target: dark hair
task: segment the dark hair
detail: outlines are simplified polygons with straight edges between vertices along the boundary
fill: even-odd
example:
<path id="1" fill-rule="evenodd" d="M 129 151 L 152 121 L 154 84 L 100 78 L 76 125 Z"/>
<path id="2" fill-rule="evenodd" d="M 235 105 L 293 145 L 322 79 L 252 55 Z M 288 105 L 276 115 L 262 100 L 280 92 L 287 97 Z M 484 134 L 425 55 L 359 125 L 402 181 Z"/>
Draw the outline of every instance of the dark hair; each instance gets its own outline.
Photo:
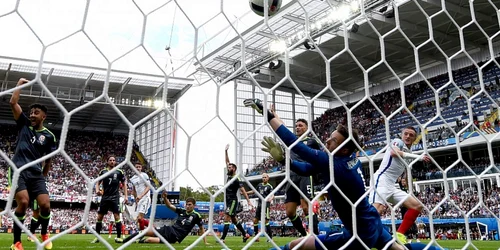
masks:
<path id="1" fill-rule="evenodd" d="M 357 148 L 355 142 L 354 144 L 354 140 L 360 147 L 362 147 L 361 143 L 359 139 L 358 131 L 355 128 L 354 130 L 353 128 L 352 133 L 353 138 L 346 144 L 343 146 L 349 150 L 349 154 L 353 153 L 356 149 Z M 342 125 L 338 125 L 336 129 L 339 133 L 347 139 L 349 136 L 349 131 L 347 127 Z"/>
<path id="2" fill-rule="evenodd" d="M 194 205 L 196 204 L 196 200 L 192 197 L 188 197 L 186 200 L 186 205 L 189 201 L 190 202 Z"/>
<path id="3" fill-rule="evenodd" d="M 308 126 L 308 121 L 304 119 L 301 118 L 297 120 L 296 123 L 298 122 L 302 122 L 303 123 L 307 126 Z"/>
<path id="4" fill-rule="evenodd" d="M 48 110 L 46 106 L 38 103 L 35 103 L 29 106 L 30 111 L 31 109 L 35 109 L 37 108 L 41 110 L 45 113 L 47 114 Z"/>
<path id="5" fill-rule="evenodd" d="M 404 128 L 403 127 L 403 131 L 407 129 L 412 130 L 417 134 L 418 133 L 416 129 L 412 126 L 408 126 Z"/>
<path id="6" fill-rule="evenodd" d="M 236 164 L 232 163 L 228 163 L 229 166 L 233 166 L 235 169 L 236 171 L 237 167 Z"/>
<path id="7" fill-rule="evenodd" d="M 144 167 L 142 163 L 139 161 L 138 161 L 134 163 L 136 164 L 134 165 L 142 165 L 140 166 Z"/>
<path id="8" fill-rule="evenodd" d="M 110 160 L 111 157 L 115 158 L 116 161 L 116 157 L 113 155 L 109 155 L 107 158 L 106 162 Z"/>

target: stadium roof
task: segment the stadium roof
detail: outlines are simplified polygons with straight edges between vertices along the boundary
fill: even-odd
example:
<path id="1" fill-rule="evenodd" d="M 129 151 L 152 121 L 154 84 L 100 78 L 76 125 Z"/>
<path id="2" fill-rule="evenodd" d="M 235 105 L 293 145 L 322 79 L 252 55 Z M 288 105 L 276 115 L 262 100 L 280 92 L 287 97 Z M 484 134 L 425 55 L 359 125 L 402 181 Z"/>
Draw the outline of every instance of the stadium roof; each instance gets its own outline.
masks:
<path id="1" fill-rule="evenodd" d="M 386 61 L 398 76 L 403 78 L 416 71 L 414 51 L 404 35 L 416 46 L 429 39 L 429 30 L 432 30 L 435 42 L 449 57 L 460 50 L 459 30 L 450 18 L 461 27 L 472 20 L 468 1 L 446 0 L 446 6 L 441 6 L 442 1 L 434 0 L 411 1 L 405 0 L 364 0 L 366 16 L 359 15 L 359 6 L 345 7 L 344 3 L 352 1 L 326 1 L 310 0 L 303 3 L 304 8 L 308 10 L 307 16 L 302 7 L 295 1 L 283 7 L 276 15 L 269 19 L 269 27 L 262 21 L 240 35 L 245 38 L 245 57 L 248 69 L 263 87 L 272 87 L 285 77 L 285 65 L 272 70 L 268 66 L 270 62 L 285 57 L 278 49 L 283 44 L 299 44 L 290 53 L 290 75 L 301 91 L 315 95 L 326 86 L 326 66 L 318 48 L 328 60 L 344 49 L 347 41 L 351 53 L 366 70 L 381 61 L 381 44 L 384 44 Z M 241 59 L 241 39 L 236 37 L 201 59 L 203 66 L 197 64 L 197 71 L 192 74 L 195 78 L 208 80 L 207 71 L 214 77 L 222 80 L 227 79 L 239 67 Z M 364 74 L 348 51 L 333 59 L 330 66 L 332 87 L 341 97 L 364 89 Z M 495 9 L 488 1 L 474 1 L 475 16 L 482 29 L 491 37 L 500 30 Z M 463 30 L 465 48 L 471 54 L 488 49 L 487 40 L 477 25 L 474 24 Z M 430 42 L 418 50 L 421 70 L 445 63 L 445 58 L 431 41 Z M 394 74 L 383 64 L 369 72 L 369 82 L 373 87 L 395 79 Z M 308 16 L 310 25 L 310 34 L 316 44 L 308 43 L 308 48 L 298 41 L 304 36 L 304 28 Z M 393 4 L 398 5 L 400 30 L 395 29 L 396 25 L 393 8 Z M 338 18 L 346 9 L 350 13 L 343 26 Z M 282 90 L 295 91 L 288 81 L 281 86 Z M 249 79 L 242 69 L 236 74 L 239 79 Z M 436 15 L 432 18 L 432 27 L 429 29 L 426 16 Z M 334 94 L 327 92 L 323 97 L 332 98 Z M 445 7 L 446 11 L 436 14 Z M 425 16 L 420 7 L 426 12 Z M 386 35 L 382 41 L 380 37 Z M 396 31 L 387 35 L 392 30 Z"/>
<path id="2" fill-rule="evenodd" d="M 107 70 L 102 68 L 91 67 L 50 62 L 45 62 L 42 71 L 42 80 L 51 92 L 68 111 L 72 110 L 97 97 L 102 93 Z M 142 73 L 112 70 L 110 76 L 109 95 L 119 109 L 129 120 L 133 124 L 151 113 L 159 106 L 165 79 L 163 75 L 142 74 Z M 99 102 L 74 114 L 70 121 L 70 127 L 76 129 L 95 130 L 119 132 L 129 131 L 126 125 L 111 107 L 103 102 Z M 1 91 L 13 88 L 21 77 L 29 79 L 35 78 L 38 65 L 38 61 L 18 58 L 0 57 L 0 79 L 2 79 Z M 20 105 L 24 108 L 35 102 L 41 103 L 47 106 L 50 111 L 45 124 L 50 128 L 61 128 L 64 117 L 61 112 L 53 112 L 59 109 L 42 90 L 41 86 L 36 84 L 29 88 L 23 89 L 21 93 Z M 174 104 L 191 86 L 193 79 L 173 77 L 169 77 L 167 95 L 169 104 Z M 10 95 L 1 97 L 0 120 L 3 123 L 13 122 L 9 104 Z"/>

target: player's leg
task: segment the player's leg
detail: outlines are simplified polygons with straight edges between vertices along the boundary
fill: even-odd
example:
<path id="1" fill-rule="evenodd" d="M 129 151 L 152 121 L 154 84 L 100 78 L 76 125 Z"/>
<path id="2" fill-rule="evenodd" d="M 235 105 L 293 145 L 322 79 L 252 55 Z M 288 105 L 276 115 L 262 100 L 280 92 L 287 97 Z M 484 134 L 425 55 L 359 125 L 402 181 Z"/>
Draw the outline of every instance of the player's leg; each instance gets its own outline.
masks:
<path id="1" fill-rule="evenodd" d="M 101 199 L 101 202 L 97 211 L 97 218 L 95 230 L 97 234 L 100 234 L 102 229 L 102 222 L 104 217 L 107 213 L 109 209 L 108 201 L 102 201 Z M 98 243 L 99 241 L 100 240 L 96 237 L 91 243 Z"/>
<path id="2" fill-rule="evenodd" d="M 39 207 L 37 202 L 36 199 L 30 199 L 30 205 L 29 205 L 32 209 L 32 216 L 30 224 L 30 232 L 35 236 L 32 238 L 28 236 L 27 239 L 28 241 L 33 242 L 36 240 L 36 236 L 35 234 L 40 224 L 38 218 L 39 220 Z"/>
<path id="3" fill-rule="evenodd" d="M 147 197 L 143 197 L 139 202 L 137 206 L 137 213 L 138 211 L 137 221 L 139 226 L 139 230 L 142 230 L 149 225 L 149 221 L 144 218 L 145 214 L 148 212 L 150 205 L 150 200 L 149 196 Z"/>
<path id="4" fill-rule="evenodd" d="M 266 233 L 270 236 L 268 237 L 272 238 L 272 233 L 270 225 L 270 209 L 269 204 L 266 208 L 265 223 L 266 221 Z"/>
<path id="5" fill-rule="evenodd" d="M 292 186 L 288 185 L 285 195 L 285 211 L 287 216 L 295 229 L 299 232 L 301 236 L 305 236 L 306 232 L 302 224 L 301 218 L 298 216 L 296 212 L 298 204 L 300 204 L 300 197 L 301 197 L 297 190 Z M 298 186 L 300 186 L 300 182 L 296 182 Z M 294 178 L 292 178 L 292 181 L 294 181 Z"/>
<path id="6" fill-rule="evenodd" d="M 122 223 L 120 215 L 120 210 L 121 212 L 119 201 L 115 201 L 112 205 L 112 210 L 115 222 L 115 226 L 117 234 L 117 237 L 115 238 L 115 242 L 119 243 L 123 241 L 122 237 L 121 239 L 122 229 Z"/>
<path id="7" fill-rule="evenodd" d="M 29 203 L 29 195 L 25 185 L 24 185 L 20 175 L 18 182 L 18 187 L 16 190 L 15 198 L 17 205 L 14 214 L 20 221 L 23 225 L 25 217 L 27 208 Z M 22 230 L 20 226 L 19 227 L 17 223 L 13 223 L 13 237 L 14 235 L 13 244 L 11 247 L 12 250 L 23 249 L 21 242 L 21 238 Z"/>
<path id="8" fill-rule="evenodd" d="M 317 235 L 318 238 L 324 246 L 328 249 L 338 249 L 343 246 L 348 242 L 351 237 L 351 235 L 347 230 L 343 229 L 341 231 L 337 231 L 333 233 L 326 235 Z M 304 240 L 306 241 L 301 245 L 298 249 L 304 250 L 308 250 L 323 249 L 320 243 L 316 241 L 315 237 L 309 237 L 305 238 L 300 238 L 291 242 L 283 247 L 282 249 L 292 249 L 298 245 Z M 352 249 L 351 247 L 347 249 Z"/>
<path id="9" fill-rule="evenodd" d="M 45 249 L 52 249 L 52 243 L 49 239 L 48 228 L 51 215 L 50 210 L 50 200 L 47 188 L 45 177 L 40 173 L 28 170 L 26 170 L 28 175 L 30 175 L 30 179 L 28 185 L 29 191 L 32 197 L 36 197 L 36 200 L 40 211 L 38 220 L 40 224 L 41 228 L 41 235 L 42 241 L 48 241 L 46 245 L 45 244 Z"/>
<path id="10" fill-rule="evenodd" d="M 236 206 L 237 201 L 235 200 L 226 200 L 226 208 L 224 222 L 224 226 L 222 235 L 220 239 L 223 241 L 224 241 L 227 235 L 231 221 L 232 220 L 231 217 L 236 215 Z"/>
<path id="11" fill-rule="evenodd" d="M 406 239 L 405 234 L 411 227 L 415 222 L 423 207 L 420 202 L 413 197 L 409 195 L 405 192 L 401 190 L 395 192 L 394 197 L 395 202 L 406 199 L 402 205 L 408 209 L 404 216 L 401 224 L 397 230 L 398 235 L 398 239 L 401 238 L 402 244 L 406 243 Z M 402 237 L 400 235 L 404 236 L 404 242 Z"/>
<path id="12" fill-rule="evenodd" d="M 371 191 L 369 197 L 369 203 L 370 203 L 376 208 L 379 215 L 382 215 L 386 209 L 386 206 L 387 200 L 390 195 L 390 193 L 394 191 L 395 189 L 391 191 L 386 187 L 382 185 L 376 185 L 374 190 Z"/>
<path id="13" fill-rule="evenodd" d="M 112 221 L 113 223 L 113 219 L 110 219 L 109 223 L 108 224 L 108 238 L 111 238 L 112 234 L 113 225 Z"/>
<path id="14" fill-rule="evenodd" d="M 177 240 L 175 232 L 171 226 L 164 226 L 158 230 L 158 233 L 170 243 L 175 243 Z M 144 236 L 138 239 L 138 243 L 161 243 L 161 239 L 156 235 L 153 229 L 150 229 L 145 232 Z M 140 232 L 136 232 L 126 237 L 122 242 L 122 243 L 126 243 L 134 238 L 138 235 L 140 234 Z M 149 238 L 144 238 L 144 237 L 148 237 Z"/>
<path id="15" fill-rule="evenodd" d="M 237 220 L 236 215 L 231 216 L 231 218 L 232 223 L 236 226 L 236 227 L 242 234 L 243 242 L 246 242 L 250 237 L 250 235 L 248 235 L 243 227 L 243 226 L 240 221 Z"/>
<path id="16" fill-rule="evenodd" d="M 29 204 L 29 194 L 27 189 L 26 182 L 30 180 L 25 176 L 25 171 L 21 172 L 18 179 L 17 187 L 12 187 L 12 179 L 13 174 L 10 172 L 13 171 L 9 168 L 8 178 L 10 187 L 15 188 L 15 198 L 17 205 L 14 214 L 20 221 L 23 225 L 27 208 Z M 21 242 L 21 237 L 22 229 L 16 224 L 18 223 L 13 223 L 13 244 L 11 247 L 12 250 L 23 249 Z"/>
<path id="17" fill-rule="evenodd" d="M 261 217 L 262 206 L 259 204 L 257 207 L 255 214 L 254 221 L 253 219 L 254 227 L 254 236 L 257 236 L 259 234 L 258 225 L 259 222 Z M 259 241 L 259 239 L 255 240 L 258 241 Z"/>
<path id="18" fill-rule="evenodd" d="M 301 191 L 310 199 L 314 198 L 315 195 L 314 190 L 314 186 L 313 177 L 311 176 L 309 177 L 301 177 L 300 186 Z M 305 218 L 308 222 L 309 218 L 309 205 L 305 199 L 301 199 L 301 205 L 305 215 Z M 312 214 L 313 218 L 313 232 L 317 235 L 319 235 L 319 223 L 317 215 L 314 213 Z"/>

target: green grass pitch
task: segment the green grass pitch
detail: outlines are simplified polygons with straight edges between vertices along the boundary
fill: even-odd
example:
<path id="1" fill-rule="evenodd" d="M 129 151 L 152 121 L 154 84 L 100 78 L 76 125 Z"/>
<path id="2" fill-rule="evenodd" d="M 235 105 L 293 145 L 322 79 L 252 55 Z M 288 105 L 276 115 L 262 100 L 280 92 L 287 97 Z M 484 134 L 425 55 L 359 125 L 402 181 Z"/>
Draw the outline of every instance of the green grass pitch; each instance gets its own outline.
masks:
<path id="1" fill-rule="evenodd" d="M 95 237 L 92 235 L 66 235 L 53 242 L 53 250 L 66 249 L 82 250 L 87 249 L 99 250 L 100 249 L 107 249 L 102 243 L 96 244 L 91 244 L 90 241 Z M 500 241 L 474 241 L 473 243 L 477 249 L 484 250 L 496 250 L 500 249 Z M 441 247 L 452 249 L 462 249 L 466 243 L 465 241 L 451 240 L 447 240 L 443 241 L 438 241 Z M 231 250 L 241 249 L 245 246 L 240 237 L 228 237 L 226 240 L 226 244 Z M 216 242 L 214 237 L 210 236 L 207 239 L 210 245 L 204 245 L 202 242 L 193 249 L 223 249 L 223 247 Z M 134 243 L 127 249 L 166 249 L 166 246 L 162 244 L 138 244 Z M 260 242 L 255 242 L 249 249 L 254 249 L 258 250 L 263 249 L 269 249 L 273 246 L 262 237 Z M 12 243 L 12 234 L 0 234 L 0 243 L 6 250 Z M 194 236 L 189 236 L 180 244 L 175 244 L 172 246 L 176 249 L 184 249 L 198 238 Z M 36 249 L 36 244 L 26 241 L 26 235 L 23 234 L 22 240 L 24 249 Z M 274 239 L 277 245 L 283 245 L 295 238 L 287 238 L 275 237 Z M 112 247 L 116 249 L 122 245 L 114 243 L 114 235 L 109 240 L 107 235 L 102 235 Z M 467 249 L 474 249 L 472 246 Z"/>

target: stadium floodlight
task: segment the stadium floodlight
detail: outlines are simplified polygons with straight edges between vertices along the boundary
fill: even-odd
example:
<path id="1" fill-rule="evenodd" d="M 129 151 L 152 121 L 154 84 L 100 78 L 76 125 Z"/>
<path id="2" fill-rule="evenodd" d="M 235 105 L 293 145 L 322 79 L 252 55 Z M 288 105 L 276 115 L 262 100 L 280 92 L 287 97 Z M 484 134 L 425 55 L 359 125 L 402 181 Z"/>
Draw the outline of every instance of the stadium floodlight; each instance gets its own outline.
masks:
<path id="1" fill-rule="evenodd" d="M 161 100 L 158 100 L 154 101 L 154 102 L 153 106 L 158 109 L 159 108 L 169 107 L 169 104 L 166 102 L 162 102 Z"/>
<path id="2" fill-rule="evenodd" d="M 283 53 L 287 49 L 287 45 L 285 41 L 280 39 L 272 41 L 269 45 L 269 52 L 274 53 Z"/>
<path id="3" fill-rule="evenodd" d="M 338 20 L 342 20 L 343 21 L 349 18 L 351 11 L 351 7 L 348 5 L 342 5 L 341 7 L 337 9 L 336 14 Z"/>
<path id="4" fill-rule="evenodd" d="M 357 0 L 353 0 L 352 2 L 351 0 L 350 6 L 350 10 L 353 12 L 357 12 L 359 9 L 359 4 Z"/>

